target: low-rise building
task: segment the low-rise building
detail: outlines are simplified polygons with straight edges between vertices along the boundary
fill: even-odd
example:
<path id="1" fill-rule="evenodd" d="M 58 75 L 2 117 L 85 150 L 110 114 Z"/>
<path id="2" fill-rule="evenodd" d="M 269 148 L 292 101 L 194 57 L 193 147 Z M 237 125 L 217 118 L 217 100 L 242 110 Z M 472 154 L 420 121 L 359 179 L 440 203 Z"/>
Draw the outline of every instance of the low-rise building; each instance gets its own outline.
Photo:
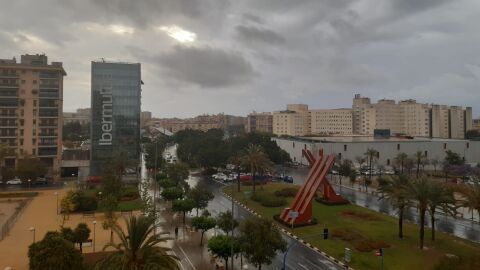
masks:
<path id="1" fill-rule="evenodd" d="M 86 125 L 90 123 L 91 117 L 91 109 L 89 108 L 81 108 L 76 110 L 76 112 L 63 112 L 63 121 L 64 125 L 70 123 L 77 122 L 81 124 L 82 125 Z"/>
<path id="2" fill-rule="evenodd" d="M 472 141 L 460 139 L 446 139 L 419 137 L 402 137 L 376 138 L 372 136 L 338 136 L 336 137 L 307 137 L 285 138 L 271 138 L 276 141 L 277 145 L 288 153 L 293 161 L 308 165 L 308 161 L 302 156 L 302 149 L 308 149 L 317 156 L 320 149 L 323 149 L 325 154 L 334 154 L 338 160 L 348 159 L 354 162 L 357 157 L 364 157 L 368 149 L 375 149 L 378 153 L 377 165 L 393 166 L 396 158 L 399 153 L 406 153 L 411 159 L 420 150 L 428 160 L 436 160 L 440 164 L 445 157 L 445 153 L 448 149 L 458 154 L 469 164 L 480 164 L 480 141 Z"/>
<path id="3" fill-rule="evenodd" d="M 247 122 L 245 127 L 247 133 L 257 132 L 272 133 L 273 133 L 273 117 L 272 113 L 266 112 L 262 113 L 258 113 L 254 112 L 249 114 L 247 118 Z"/>

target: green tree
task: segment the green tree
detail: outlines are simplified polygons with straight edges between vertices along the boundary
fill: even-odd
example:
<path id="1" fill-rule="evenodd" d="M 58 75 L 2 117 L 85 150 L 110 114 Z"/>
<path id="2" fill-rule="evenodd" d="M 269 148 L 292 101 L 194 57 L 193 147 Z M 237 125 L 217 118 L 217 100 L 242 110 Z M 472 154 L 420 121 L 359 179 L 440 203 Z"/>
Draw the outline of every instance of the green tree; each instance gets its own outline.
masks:
<path id="1" fill-rule="evenodd" d="M 17 167 L 16 172 L 17 175 L 20 179 L 25 180 L 29 179 L 33 181 L 38 177 L 43 176 L 47 173 L 48 169 L 46 165 L 41 161 L 37 158 L 26 158 L 22 159 L 19 159 Z"/>
<path id="2" fill-rule="evenodd" d="M 446 156 L 445 157 L 445 162 L 449 165 L 462 165 L 465 163 L 464 159 L 461 158 L 460 155 L 450 150 L 446 150 L 448 151 L 445 151 Z"/>
<path id="3" fill-rule="evenodd" d="M 364 155 L 365 155 L 368 163 L 369 171 L 369 180 L 371 180 L 372 176 L 373 164 L 378 158 L 379 152 L 376 150 L 372 148 L 368 148 Z"/>
<path id="4" fill-rule="evenodd" d="M 180 199 L 176 199 L 178 200 L 174 200 L 172 204 L 172 210 L 176 212 L 181 212 L 183 215 L 183 225 L 185 225 L 186 213 L 192 211 L 192 210 L 195 206 L 195 202 L 191 199 L 186 199 L 182 200 Z"/>
<path id="5" fill-rule="evenodd" d="M 411 205 L 411 203 L 408 192 L 409 185 L 409 181 L 408 177 L 404 175 L 400 175 L 392 178 L 386 178 L 384 182 L 379 186 L 378 191 L 381 194 L 380 199 L 385 199 L 389 201 L 393 207 L 398 210 L 398 237 L 403 240 L 403 222 L 405 210 Z"/>
<path id="6" fill-rule="evenodd" d="M 77 197 L 76 199 L 77 193 L 72 190 L 69 190 L 63 198 L 61 199 L 60 204 L 60 208 L 62 215 L 62 225 L 65 221 L 65 220 L 69 218 L 69 214 L 75 210 L 77 206 L 76 205 Z"/>
<path id="7" fill-rule="evenodd" d="M 164 189 L 174 187 L 176 186 L 176 182 L 170 179 L 162 179 L 158 181 L 159 186 Z"/>
<path id="8" fill-rule="evenodd" d="M 472 220 L 473 218 L 473 211 L 477 211 L 480 219 L 480 185 L 478 182 L 471 185 L 465 185 L 460 188 L 459 189 L 460 194 L 461 192 L 463 198 L 461 199 L 460 204 L 460 205 L 469 209 L 472 211 Z"/>
<path id="9" fill-rule="evenodd" d="M 415 153 L 416 167 L 416 176 L 418 179 L 420 172 L 420 166 L 424 161 L 426 157 L 422 151 L 418 151 Z"/>
<path id="10" fill-rule="evenodd" d="M 225 261 L 226 269 L 227 270 L 228 270 L 228 262 L 229 258 L 232 254 L 232 250 L 234 255 L 235 254 L 239 252 L 240 250 L 238 242 L 233 237 L 226 235 L 217 235 L 219 236 L 215 236 L 208 240 L 208 250 L 213 254 L 221 258 Z"/>
<path id="11" fill-rule="evenodd" d="M 118 198 L 120 195 L 122 187 L 121 177 L 116 170 L 115 165 L 112 163 L 108 164 L 107 164 L 104 170 L 101 183 L 102 191 L 103 196 L 107 196 L 110 195 L 114 196 Z"/>
<path id="12" fill-rule="evenodd" d="M 420 249 L 423 249 L 424 245 L 425 218 L 425 214 L 428 208 L 431 189 L 432 191 L 432 186 L 431 182 L 428 178 L 422 177 L 413 180 L 409 186 L 408 193 L 413 201 L 416 203 L 420 216 Z"/>
<path id="13" fill-rule="evenodd" d="M 232 155 L 229 160 L 231 164 L 232 164 L 235 166 L 236 174 L 237 174 L 236 178 L 237 182 L 237 192 L 240 192 L 241 187 L 240 178 L 240 172 L 242 164 L 242 157 L 241 152 L 234 152 L 236 153 Z"/>
<path id="14" fill-rule="evenodd" d="M 75 243 L 75 235 L 73 230 L 69 227 L 63 227 L 63 225 L 60 229 L 60 233 L 62 237 L 70 242 Z"/>
<path id="15" fill-rule="evenodd" d="M 120 240 L 119 244 L 107 244 L 104 249 L 112 246 L 116 251 L 103 260 L 96 264 L 95 269 L 110 270 L 110 269 L 135 270 L 179 270 L 178 259 L 176 256 L 170 255 L 171 249 L 163 245 L 157 245 L 165 242 L 171 238 L 158 235 L 165 235 L 161 233 L 154 236 L 155 220 L 149 217 L 143 216 L 137 217 L 133 216 L 125 220 L 126 224 L 126 231 L 123 231 L 118 225 L 114 225 L 113 230 Z"/>
<path id="16" fill-rule="evenodd" d="M 355 185 L 356 179 L 357 176 L 355 171 L 352 171 L 349 176 L 349 180 L 352 187 L 353 187 L 354 183 Z"/>
<path id="17" fill-rule="evenodd" d="M 79 244 L 80 251 L 82 254 L 82 249 L 83 243 L 89 239 L 90 234 L 90 230 L 88 226 L 84 223 L 79 223 L 75 229 L 73 230 L 75 242 Z"/>
<path id="18" fill-rule="evenodd" d="M 456 201 L 454 197 L 453 192 L 449 187 L 444 184 L 432 184 L 429 194 L 428 205 L 429 203 L 428 210 L 431 220 L 431 238 L 433 242 L 435 239 L 435 215 L 438 208 L 442 208 L 443 212 L 451 215 L 455 217 L 456 209 L 455 205 Z"/>
<path id="19" fill-rule="evenodd" d="M 201 237 L 200 246 L 204 245 L 203 244 L 204 233 L 209 230 L 215 227 L 216 223 L 216 219 L 206 216 L 201 216 L 197 217 L 193 217 L 191 221 L 192 226 L 196 229 L 201 231 Z"/>
<path id="20" fill-rule="evenodd" d="M 284 252 L 286 249 L 286 243 L 283 239 L 281 234 L 276 226 L 270 220 L 255 218 L 251 218 L 243 221 L 240 225 L 240 234 L 239 241 L 241 244 L 241 248 L 248 260 L 261 270 L 262 264 L 270 264 L 272 260 L 276 255 L 278 250 Z"/>
<path id="21" fill-rule="evenodd" d="M 111 194 L 110 194 L 106 196 L 100 201 L 100 206 L 104 213 L 105 219 L 102 224 L 103 229 L 110 229 L 110 243 L 113 243 L 113 232 L 112 228 L 115 223 L 116 225 L 116 221 L 117 219 L 115 213 L 115 212 L 118 208 L 119 203 L 117 197 L 116 197 Z"/>
<path id="22" fill-rule="evenodd" d="M 343 159 L 340 163 L 338 169 L 339 175 L 341 176 L 340 179 L 340 186 L 342 183 L 341 184 L 342 177 L 348 177 L 352 174 L 353 170 L 353 164 L 351 160 L 347 159 Z"/>
<path id="23" fill-rule="evenodd" d="M 179 199 L 183 197 L 183 191 L 181 188 L 177 187 L 173 187 L 171 188 L 167 188 L 162 191 L 160 195 L 167 201 L 173 201 Z"/>
<path id="24" fill-rule="evenodd" d="M 227 211 L 219 214 L 217 218 L 217 223 L 218 227 L 224 231 L 227 235 L 231 232 L 239 225 L 238 221 L 234 219 L 231 211 Z"/>
<path id="25" fill-rule="evenodd" d="M 405 164 L 408 158 L 408 155 L 405 153 L 402 152 L 396 155 L 395 160 L 396 164 L 400 166 L 400 174 L 403 174 L 404 172 Z"/>
<path id="26" fill-rule="evenodd" d="M 250 144 L 247 148 L 243 154 L 241 159 L 243 166 L 247 168 L 251 171 L 252 175 L 253 190 L 254 194 L 256 190 L 256 178 L 255 180 L 256 173 L 259 173 L 271 168 L 272 167 L 272 163 L 265 154 L 261 146 L 257 145 Z"/>
<path id="27" fill-rule="evenodd" d="M 212 192 L 202 183 L 198 183 L 195 187 L 191 189 L 187 195 L 188 198 L 191 199 L 194 203 L 194 208 L 196 208 L 196 216 L 198 216 L 198 213 L 199 209 L 203 209 L 207 207 L 209 202 L 210 201 L 214 199 L 214 196 Z"/>
<path id="28" fill-rule="evenodd" d="M 61 234 L 57 232 L 48 232 L 41 241 L 34 243 L 29 246 L 28 254 L 29 260 L 29 269 L 34 270 L 43 270 L 47 269 L 52 270 L 63 270 L 68 269 L 75 270 L 79 270 L 83 269 L 83 259 L 81 253 L 75 248 L 73 243 L 63 238 Z"/>

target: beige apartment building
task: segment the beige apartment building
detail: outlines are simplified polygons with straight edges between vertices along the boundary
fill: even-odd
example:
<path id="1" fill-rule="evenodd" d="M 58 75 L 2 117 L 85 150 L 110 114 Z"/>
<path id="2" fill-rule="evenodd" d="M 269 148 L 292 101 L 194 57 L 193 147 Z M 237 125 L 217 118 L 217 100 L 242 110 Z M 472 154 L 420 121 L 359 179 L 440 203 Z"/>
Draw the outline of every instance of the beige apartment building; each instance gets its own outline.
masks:
<path id="1" fill-rule="evenodd" d="M 400 134 L 412 136 L 461 139 L 465 137 L 465 132 L 471 128 L 472 111 L 470 107 L 464 108 L 457 106 L 453 106 L 417 103 L 414 99 L 406 100 L 397 103 L 393 100 L 382 99 L 375 103 L 371 103 L 370 99 L 357 94 L 354 98 L 352 107 L 353 111 L 353 134 L 366 135 L 373 135 L 375 129 L 386 129 L 390 130 L 392 134 Z"/>
<path id="2" fill-rule="evenodd" d="M 241 117 L 229 115 L 227 115 L 223 114 L 209 115 L 201 115 L 191 118 L 184 119 L 176 118 L 152 118 L 148 121 L 146 125 L 152 127 L 163 128 L 173 133 L 175 133 L 182 130 L 189 129 L 205 131 L 212 129 L 225 129 L 231 126 L 241 125 L 245 125 L 245 117 Z"/>
<path id="3" fill-rule="evenodd" d="M 475 130 L 476 130 L 480 131 L 480 119 L 473 119 L 472 122 L 472 129 Z"/>
<path id="4" fill-rule="evenodd" d="M 7 145 L 9 149 L 3 165 L 13 169 L 18 163 L 19 159 L 32 156 L 37 157 L 48 166 L 50 176 L 59 171 L 61 160 L 63 118 L 62 114 L 63 102 L 63 78 L 66 74 L 61 62 L 54 62 L 48 63 L 47 55 L 22 55 L 19 63 L 16 59 L 0 59 L 0 143 Z"/>
<path id="5" fill-rule="evenodd" d="M 250 113 L 247 117 L 247 121 L 245 127 L 246 132 L 249 133 L 256 132 L 273 133 L 273 117 L 272 113 L 267 112 L 263 113 L 259 113 L 253 112 L 254 113 Z"/>
<path id="6" fill-rule="evenodd" d="M 321 135 L 351 135 L 352 133 L 353 122 L 352 121 L 352 109 L 324 109 L 322 110 L 310 110 L 311 128 L 310 134 Z"/>
<path id="7" fill-rule="evenodd" d="M 281 111 L 277 111 L 273 112 L 273 125 L 272 129 L 274 134 L 278 135 L 299 136 L 303 136 L 309 134 L 311 130 L 310 115 L 308 109 L 308 105 L 304 104 L 287 104 L 287 110 Z"/>

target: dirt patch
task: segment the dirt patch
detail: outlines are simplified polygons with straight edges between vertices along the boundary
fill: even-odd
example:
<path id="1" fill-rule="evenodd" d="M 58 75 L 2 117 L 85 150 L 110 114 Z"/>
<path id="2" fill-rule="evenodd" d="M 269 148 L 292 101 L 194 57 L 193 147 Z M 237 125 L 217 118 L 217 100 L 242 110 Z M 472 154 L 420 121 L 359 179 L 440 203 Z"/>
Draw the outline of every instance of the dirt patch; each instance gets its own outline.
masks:
<path id="1" fill-rule="evenodd" d="M 353 245 L 355 249 L 361 252 L 370 252 L 377 249 L 382 248 L 388 248 L 392 246 L 384 241 L 376 241 L 368 238 L 356 231 L 346 228 L 338 229 L 333 230 L 332 235 L 333 238 L 338 238 L 344 241 L 348 242 Z"/>
<path id="2" fill-rule="evenodd" d="M 346 210 L 340 213 L 343 216 L 355 218 L 367 221 L 378 221 L 383 220 L 377 216 L 376 215 L 367 213 L 354 211 L 352 210 Z"/>

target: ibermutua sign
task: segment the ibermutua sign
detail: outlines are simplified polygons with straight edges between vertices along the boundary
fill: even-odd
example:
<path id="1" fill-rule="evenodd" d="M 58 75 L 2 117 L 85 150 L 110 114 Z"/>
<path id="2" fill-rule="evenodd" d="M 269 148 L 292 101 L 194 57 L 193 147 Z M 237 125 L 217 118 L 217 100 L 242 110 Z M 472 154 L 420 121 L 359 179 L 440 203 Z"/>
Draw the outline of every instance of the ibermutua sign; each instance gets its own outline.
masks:
<path id="1" fill-rule="evenodd" d="M 102 99 L 102 112 L 101 131 L 102 129 L 101 137 L 99 140 L 99 145 L 105 146 L 112 145 L 112 141 L 113 119 L 113 104 L 112 87 L 111 83 L 107 83 L 109 84 L 103 86 L 100 92 Z"/>

